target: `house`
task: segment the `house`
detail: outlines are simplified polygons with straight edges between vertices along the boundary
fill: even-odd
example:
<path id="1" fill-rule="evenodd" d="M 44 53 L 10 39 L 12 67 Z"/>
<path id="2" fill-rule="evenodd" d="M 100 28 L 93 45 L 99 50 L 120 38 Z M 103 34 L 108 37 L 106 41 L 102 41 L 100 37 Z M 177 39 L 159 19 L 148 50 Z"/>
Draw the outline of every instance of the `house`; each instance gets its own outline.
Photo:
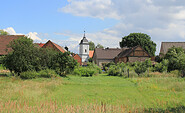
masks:
<path id="1" fill-rule="evenodd" d="M 81 65 L 82 65 L 82 61 L 81 57 L 77 54 L 72 54 L 72 57 Z"/>
<path id="2" fill-rule="evenodd" d="M 162 57 L 163 56 L 167 53 L 168 49 L 174 46 L 175 47 L 183 47 L 181 48 L 185 49 L 185 42 L 162 42 L 161 45 L 160 52 L 159 56 Z"/>
<path id="3" fill-rule="evenodd" d="M 24 35 L 0 35 L 0 56 L 5 55 L 7 55 L 9 51 L 10 52 L 12 49 L 6 46 L 8 45 L 8 44 L 15 39 L 18 39 L 20 37 L 24 37 Z"/>
<path id="4" fill-rule="evenodd" d="M 62 52 L 63 53 L 68 51 L 66 50 L 62 47 L 49 40 L 49 41 L 45 43 L 42 47 L 43 48 L 53 48 L 55 50 Z"/>
<path id="5" fill-rule="evenodd" d="M 127 49 L 124 50 L 118 54 L 115 58 L 115 63 L 123 62 L 125 63 L 129 62 L 144 61 L 149 58 L 151 58 L 151 60 L 154 60 L 154 58 L 149 55 L 148 52 L 147 52 L 140 46 L 137 46 Z"/>
<path id="6" fill-rule="evenodd" d="M 122 51 L 122 49 L 116 48 L 104 48 L 106 49 L 99 48 L 95 48 L 93 56 L 93 60 L 98 66 L 102 66 L 102 64 L 109 63 L 110 62 L 114 62 L 114 58 Z"/>
<path id="7" fill-rule="evenodd" d="M 113 62 L 117 63 L 122 62 L 126 63 L 129 62 L 144 61 L 150 57 L 153 62 L 155 58 L 154 57 L 149 55 L 148 52 L 147 52 L 140 46 L 134 46 L 136 47 L 128 48 L 121 48 L 123 49 L 115 48 L 108 48 L 104 49 L 98 48 L 95 49 L 93 57 L 93 61 L 99 66 L 102 66 L 102 64 L 107 63 Z"/>

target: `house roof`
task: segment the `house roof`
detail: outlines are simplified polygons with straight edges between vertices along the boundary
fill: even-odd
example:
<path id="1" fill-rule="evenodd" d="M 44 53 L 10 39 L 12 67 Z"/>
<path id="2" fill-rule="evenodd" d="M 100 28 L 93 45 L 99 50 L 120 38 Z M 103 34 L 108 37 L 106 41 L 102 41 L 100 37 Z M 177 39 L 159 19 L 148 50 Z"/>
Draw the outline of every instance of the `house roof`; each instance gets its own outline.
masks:
<path id="1" fill-rule="evenodd" d="M 95 48 L 94 54 L 95 54 L 97 59 L 114 59 L 122 50 L 123 49 L 115 48 L 108 48 L 104 49 L 100 48 Z"/>
<path id="2" fill-rule="evenodd" d="M 145 51 L 142 47 L 138 45 L 139 46 L 137 46 L 130 48 L 126 48 L 121 52 L 119 53 L 117 57 L 125 57 L 130 55 L 135 49 L 139 47 L 143 49 L 142 50 L 146 52 L 147 55 L 148 53 L 148 55 L 149 57 L 150 55 L 149 56 L 148 52 Z"/>
<path id="3" fill-rule="evenodd" d="M 0 55 L 4 55 L 9 54 L 7 53 L 11 51 L 11 48 L 8 48 L 7 45 L 12 41 L 15 39 L 18 39 L 20 37 L 24 37 L 24 35 L 0 35 Z"/>
<path id="4" fill-rule="evenodd" d="M 34 43 L 40 46 L 38 47 L 41 47 L 45 44 L 43 43 Z"/>
<path id="5" fill-rule="evenodd" d="M 94 51 L 93 50 L 89 50 L 89 57 L 92 58 L 93 57 Z"/>
<path id="6" fill-rule="evenodd" d="M 67 52 L 67 50 L 64 50 L 66 49 L 53 42 L 49 40 L 49 41 L 42 46 L 43 48 L 47 47 L 47 44 L 50 43 L 55 47 L 56 47 L 56 49 L 64 53 L 65 52 Z"/>
<path id="7" fill-rule="evenodd" d="M 177 47 L 183 47 L 181 48 L 185 49 L 185 42 L 162 42 L 161 45 L 160 54 L 166 54 L 169 48 L 174 47 L 172 46 Z"/>

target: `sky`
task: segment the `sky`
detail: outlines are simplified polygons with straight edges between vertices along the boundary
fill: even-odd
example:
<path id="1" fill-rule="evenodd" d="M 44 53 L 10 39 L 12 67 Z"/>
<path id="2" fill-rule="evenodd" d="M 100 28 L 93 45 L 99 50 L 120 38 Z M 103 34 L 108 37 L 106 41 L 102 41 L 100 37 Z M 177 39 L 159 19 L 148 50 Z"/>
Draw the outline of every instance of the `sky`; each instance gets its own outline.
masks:
<path id="1" fill-rule="evenodd" d="M 83 38 L 84 30 L 86 31 L 86 36 L 89 41 L 92 41 L 96 44 L 100 43 L 105 47 L 111 47 L 109 48 L 119 47 L 119 42 L 123 39 L 121 38 L 128 35 L 131 33 L 143 33 L 148 34 L 151 38 L 157 45 L 156 51 L 156 55 L 159 54 L 161 42 L 181 41 L 185 40 L 185 0 L 0 0 L 1 7 L 0 8 L 1 13 L 0 16 L 0 28 L 8 32 L 12 35 L 16 35 L 23 34 L 33 39 L 35 42 L 40 43 L 40 42 L 44 43 L 50 40 L 62 46 L 68 46 L 69 50 L 73 52 L 78 53 L 79 42 Z"/>

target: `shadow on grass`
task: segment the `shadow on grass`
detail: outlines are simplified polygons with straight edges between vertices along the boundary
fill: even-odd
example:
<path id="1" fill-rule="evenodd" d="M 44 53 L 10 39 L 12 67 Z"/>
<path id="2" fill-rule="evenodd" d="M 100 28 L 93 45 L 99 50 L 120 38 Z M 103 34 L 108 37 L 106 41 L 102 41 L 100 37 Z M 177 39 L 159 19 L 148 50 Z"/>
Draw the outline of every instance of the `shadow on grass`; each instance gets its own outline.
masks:
<path id="1" fill-rule="evenodd" d="M 150 108 L 144 111 L 147 113 L 155 112 L 164 113 L 168 112 L 177 113 L 185 113 L 185 106 L 177 106 L 179 107 L 172 108 L 168 108 L 164 110 L 165 109 L 163 109 Z"/>
<path id="2" fill-rule="evenodd" d="M 0 77 L 8 77 L 8 75 L 6 74 L 0 73 Z"/>

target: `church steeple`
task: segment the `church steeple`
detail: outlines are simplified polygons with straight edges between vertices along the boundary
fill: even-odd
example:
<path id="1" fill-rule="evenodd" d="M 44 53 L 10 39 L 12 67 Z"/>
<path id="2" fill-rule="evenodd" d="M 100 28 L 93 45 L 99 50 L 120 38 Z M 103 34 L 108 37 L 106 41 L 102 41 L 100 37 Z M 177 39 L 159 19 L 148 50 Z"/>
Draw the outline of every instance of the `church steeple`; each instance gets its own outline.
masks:
<path id="1" fill-rule="evenodd" d="M 85 38 L 85 29 L 84 32 L 84 37 L 82 38 Z"/>

